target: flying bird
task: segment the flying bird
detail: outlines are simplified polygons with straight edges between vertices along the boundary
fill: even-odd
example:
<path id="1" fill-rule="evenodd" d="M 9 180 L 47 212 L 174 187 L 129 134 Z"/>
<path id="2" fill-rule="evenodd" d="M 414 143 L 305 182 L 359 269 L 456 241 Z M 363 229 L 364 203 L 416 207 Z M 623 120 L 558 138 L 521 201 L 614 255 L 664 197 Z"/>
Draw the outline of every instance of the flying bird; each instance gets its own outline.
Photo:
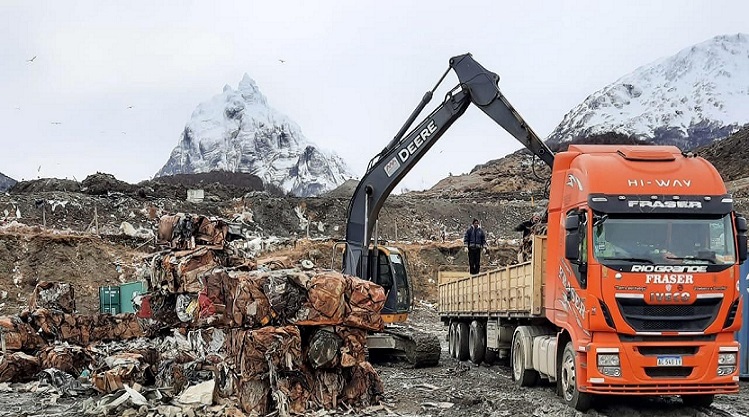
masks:
<path id="1" fill-rule="evenodd" d="M 129 106 L 126 108 L 131 109 L 135 106 L 130 105 L 132 106 Z"/>
<path id="2" fill-rule="evenodd" d="M 281 59 L 278 60 L 278 61 L 283 64 L 283 63 L 287 62 L 285 60 Z"/>
<path id="3" fill-rule="evenodd" d="M 27 62 L 33 62 L 37 57 L 36 55 L 30 59 L 27 60 Z"/>

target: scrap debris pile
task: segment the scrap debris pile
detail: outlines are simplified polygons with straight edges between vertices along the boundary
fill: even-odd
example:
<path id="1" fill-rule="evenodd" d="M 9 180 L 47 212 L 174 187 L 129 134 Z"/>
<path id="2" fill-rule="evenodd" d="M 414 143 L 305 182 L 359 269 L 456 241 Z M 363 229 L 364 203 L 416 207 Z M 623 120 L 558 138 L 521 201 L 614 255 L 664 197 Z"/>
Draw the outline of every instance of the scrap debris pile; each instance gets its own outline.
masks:
<path id="1" fill-rule="evenodd" d="M 274 409 L 280 415 L 302 413 L 310 409 L 346 407 L 359 408 L 376 404 L 384 389 L 379 376 L 366 359 L 366 330 L 381 330 L 384 324 L 379 313 L 385 301 L 384 290 L 376 284 L 332 271 L 305 269 L 272 269 L 236 255 L 225 242 L 227 224 L 197 216 L 162 217 L 158 236 L 171 247 L 152 256 L 143 278 L 149 291 L 133 300 L 137 314 L 76 315 L 73 288 L 65 283 L 40 283 L 27 310 L 18 315 L 0 318 L 3 354 L 0 360 L 0 382 L 42 381 L 55 386 L 61 395 L 74 395 L 90 388 L 107 395 L 97 402 L 90 400 L 90 413 L 122 411 L 122 407 L 172 407 L 193 403 L 205 408 L 236 405 L 247 414 L 264 414 Z"/>

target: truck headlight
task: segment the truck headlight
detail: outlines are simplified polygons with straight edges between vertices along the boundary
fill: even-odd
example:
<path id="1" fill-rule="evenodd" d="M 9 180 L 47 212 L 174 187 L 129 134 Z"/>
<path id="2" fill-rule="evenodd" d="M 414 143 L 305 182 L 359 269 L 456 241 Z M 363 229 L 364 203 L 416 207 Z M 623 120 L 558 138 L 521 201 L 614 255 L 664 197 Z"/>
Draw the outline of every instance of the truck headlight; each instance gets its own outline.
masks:
<path id="1" fill-rule="evenodd" d="M 717 369 L 717 375 L 720 376 L 725 376 L 730 375 L 734 373 L 736 368 L 735 366 L 719 366 Z"/>
<path id="2" fill-rule="evenodd" d="M 598 354 L 597 359 L 597 363 L 599 367 L 619 367 L 620 363 L 619 354 Z"/>
<path id="3" fill-rule="evenodd" d="M 729 353 L 719 353 L 718 360 L 718 364 L 721 365 L 735 365 L 737 362 L 737 356 L 736 352 L 731 352 Z"/>
<path id="4" fill-rule="evenodd" d="M 614 377 L 620 377 L 621 375 L 621 371 L 620 367 L 599 367 L 599 371 L 604 375 Z"/>

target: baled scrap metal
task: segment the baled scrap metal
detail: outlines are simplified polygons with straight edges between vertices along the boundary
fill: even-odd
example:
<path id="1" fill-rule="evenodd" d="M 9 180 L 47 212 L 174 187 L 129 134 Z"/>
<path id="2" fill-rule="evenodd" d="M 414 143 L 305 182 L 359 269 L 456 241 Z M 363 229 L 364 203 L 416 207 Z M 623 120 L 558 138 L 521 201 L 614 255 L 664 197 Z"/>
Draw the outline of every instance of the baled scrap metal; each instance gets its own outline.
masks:
<path id="1" fill-rule="evenodd" d="M 218 219 L 213 219 L 200 215 L 193 215 L 180 213 L 176 215 L 165 215 L 160 218 L 157 235 L 157 239 L 158 243 L 167 243 L 171 248 L 185 249 L 194 247 L 196 244 L 201 245 L 212 245 L 223 244 L 228 234 L 229 227 L 225 221 Z"/>
<path id="2" fill-rule="evenodd" d="M 366 331 L 359 329 L 342 326 L 336 326 L 334 329 L 335 333 L 344 341 L 340 349 L 341 355 L 340 365 L 345 368 L 353 366 L 358 363 L 366 361 Z"/>
<path id="3" fill-rule="evenodd" d="M 288 406 L 288 411 L 295 414 L 303 414 L 308 410 L 312 395 L 313 380 L 310 373 L 304 372 L 287 374 L 279 378 L 277 382 L 277 393 L 281 394 L 276 397 L 283 397 Z"/>
<path id="4" fill-rule="evenodd" d="M 206 247 L 201 247 L 190 253 L 176 258 L 176 272 L 179 279 L 179 285 L 176 292 L 196 293 L 200 292 L 204 286 L 200 279 L 202 275 L 221 265 L 219 257 L 214 249 Z"/>
<path id="5" fill-rule="evenodd" d="M 231 302 L 227 302 L 227 305 L 231 304 L 231 321 L 234 326 L 253 328 L 268 325 L 271 321 L 273 317 L 273 312 L 268 298 L 263 291 L 261 278 L 249 273 L 235 273 L 230 275 L 232 279 L 236 279 L 236 287 Z"/>
<path id="6" fill-rule="evenodd" d="M 363 280 L 357 277 L 349 276 L 345 276 L 346 282 L 346 298 L 348 302 L 349 312 L 345 317 L 343 323 L 346 326 L 355 327 L 375 331 L 381 331 L 384 326 L 380 312 L 386 300 L 384 289 L 380 286 L 369 281 Z"/>
<path id="7" fill-rule="evenodd" d="M 293 270 L 282 270 L 284 271 L 261 272 L 257 271 L 250 274 L 262 285 L 262 289 L 270 304 L 274 317 L 277 317 L 278 322 L 283 323 L 293 322 L 296 315 L 299 310 L 301 305 L 308 300 L 308 294 L 307 285 L 309 278 L 306 274 L 300 273 Z"/>
<path id="8" fill-rule="evenodd" d="M 342 275 L 331 271 L 327 271 L 318 274 L 308 281 L 307 285 L 308 293 L 307 300 L 298 311 L 292 322 L 298 325 L 309 326 L 340 325 L 343 321 L 344 317 L 347 312 L 347 306 L 344 295 L 346 285 Z"/>
<path id="9" fill-rule="evenodd" d="M 39 358 L 22 352 L 15 352 L 5 354 L 0 356 L 0 382 L 27 382 L 33 379 L 36 374 L 41 370 Z"/>
<path id="10" fill-rule="evenodd" d="M 335 409 L 338 405 L 346 382 L 342 374 L 340 369 L 326 370 L 321 369 L 314 372 L 313 390 L 312 391 L 313 397 L 318 406 L 328 409 Z"/>
<path id="11" fill-rule="evenodd" d="M 72 375 L 80 375 L 84 370 L 89 368 L 95 360 L 91 352 L 79 346 L 69 345 L 55 345 L 42 349 L 37 355 L 40 361 L 42 369 L 54 368 Z"/>
<path id="12" fill-rule="evenodd" d="M 29 309 L 34 310 L 38 308 L 46 308 L 59 310 L 66 313 L 73 313 L 76 309 L 74 288 L 71 284 L 62 282 L 56 282 L 42 281 L 37 284 L 29 302 Z"/>
<path id="13" fill-rule="evenodd" d="M 343 339 L 331 329 L 321 328 L 314 331 L 309 341 L 306 353 L 306 357 L 314 369 L 323 368 L 332 368 L 338 366 L 341 360 L 341 349 L 343 345 Z"/>
<path id="14" fill-rule="evenodd" d="M 244 332 L 239 354 L 236 358 L 238 359 L 238 372 L 245 377 L 257 376 L 269 373 L 271 365 L 277 371 L 295 371 L 300 369 L 302 360 L 301 337 L 299 328 L 295 326 L 286 326 L 282 327 L 265 327 L 260 329 Z"/>
<path id="15" fill-rule="evenodd" d="M 344 402 L 349 405 L 359 407 L 365 407 L 373 404 L 377 402 L 384 392 L 384 387 L 377 373 L 369 362 L 361 362 L 350 368 L 346 368 L 344 371 L 346 383 L 343 389 Z"/>
<path id="16" fill-rule="evenodd" d="M 270 382 L 266 379 L 258 379 L 247 377 L 243 377 L 238 380 L 237 389 L 237 396 L 242 409 L 246 413 L 252 415 L 264 415 L 268 413 L 270 404 Z"/>
<path id="17" fill-rule="evenodd" d="M 7 351 L 19 351 L 23 349 L 32 351 L 44 347 L 47 343 L 32 326 L 26 323 L 18 316 L 2 316 L 0 319 L 0 340 Z"/>
<path id="18" fill-rule="evenodd" d="M 102 367 L 93 373 L 91 381 L 95 389 L 101 392 L 108 393 L 114 392 L 123 389 L 123 384 L 127 383 L 131 386 L 134 382 L 143 385 L 149 385 L 155 382 L 155 374 L 158 369 L 158 364 L 154 365 L 147 362 L 145 357 L 141 353 L 127 352 L 112 355 L 104 358 Z"/>

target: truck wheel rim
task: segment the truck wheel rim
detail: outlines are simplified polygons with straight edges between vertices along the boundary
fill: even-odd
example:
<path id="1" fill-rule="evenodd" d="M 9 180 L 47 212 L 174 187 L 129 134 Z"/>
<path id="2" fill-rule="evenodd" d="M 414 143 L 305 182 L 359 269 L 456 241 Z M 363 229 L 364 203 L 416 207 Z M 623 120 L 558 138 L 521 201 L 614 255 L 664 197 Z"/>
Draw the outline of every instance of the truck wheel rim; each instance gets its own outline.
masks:
<path id="1" fill-rule="evenodd" d="M 516 381 L 520 380 L 522 376 L 523 361 L 521 348 L 521 343 L 517 339 L 513 349 L 513 356 L 512 354 L 513 364 L 513 374 Z"/>
<path id="2" fill-rule="evenodd" d="M 562 365 L 562 377 L 561 379 L 565 400 L 571 401 L 573 397 L 575 388 L 575 366 L 574 357 L 568 354 L 565 354 L 564 361 Z"/>

